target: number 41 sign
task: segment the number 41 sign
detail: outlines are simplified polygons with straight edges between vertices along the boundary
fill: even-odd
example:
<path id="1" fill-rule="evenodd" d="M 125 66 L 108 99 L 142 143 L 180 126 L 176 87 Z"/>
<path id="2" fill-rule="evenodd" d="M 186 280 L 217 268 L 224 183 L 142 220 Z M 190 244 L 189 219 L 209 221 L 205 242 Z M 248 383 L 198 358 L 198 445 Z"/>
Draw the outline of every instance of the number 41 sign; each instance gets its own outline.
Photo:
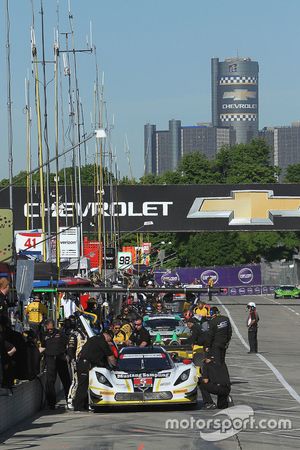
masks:
<path id="1" fill-rule="evenodd" d="M 43 234 L 40 232 L 17 232 L 15 236 L 15 240 L 16 252 L 19 253 L 32 254 L 36 256 L 43 254 Z"/>
<path id="2" fill-rule="evenodd" d="M 132 263 L 132 254 L 129 252 L 118 252 L 118 269 L 124 269 L 129 267 Z"/>

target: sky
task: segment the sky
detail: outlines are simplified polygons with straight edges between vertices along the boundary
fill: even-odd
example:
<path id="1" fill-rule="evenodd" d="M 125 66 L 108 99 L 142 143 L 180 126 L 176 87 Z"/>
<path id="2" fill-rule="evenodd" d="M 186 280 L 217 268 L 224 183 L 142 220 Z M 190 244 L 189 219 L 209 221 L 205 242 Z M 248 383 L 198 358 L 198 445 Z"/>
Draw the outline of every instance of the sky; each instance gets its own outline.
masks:
<path id="1" fill-rule="evenodd" d="M 99 70 L 104 73 L 104 92 L 109 121 L 114 124 L 111 134 L 111 143 L 121 175 L 129 175 L 129 166 L 125 151 L 127 138 L 133 177 L 138 178 L 143 175 L 144 163 L 144 124 L 149 122 L 155 124 L 159 130 L 168 129 L 168 120 L 179 119 L 185 125 L 211 121 L 211 96 L 210 63 L 212 57 L 224 58 L 239 55 L 259 62 L 259 127 L 285 125 L 300 120 L 300 0 L 254 0 L 250 2 L 215 0 L 116 0 L 70 0 L 73 21 L 76 50 L 86 48 L 86 39 L 92 22 L 92 36 L 96 51 Z M 33 4 L 38 53 L 41 58 L 40 31 L 40 0 L 9 0 L 10 24 L 11 90 L 12 94 L 14 175 L 26 167 L 26 136 L 24 80 L 29 76 L 31 87 L 31 103 L 34 108 L 30 37 Z M 0 179 L 8 177 L 7 114 L 7 81 L 5 0 L 0 4 L 0 52 L 0 114 L 1 152 Z M 87 53 L 77 53 L 77 63 L 80 95 L 83 105 L 87 132 L 92 131 L 93 93 L 96 70 L 95 56 Z M 68 0 L 44 0 L 45 40 L 46 60 L 53 60 L 54 29 L 57 25 L 58 9 L 60 32 L 70 32 L 68 20 Z M 53 143 L 53 65 L 50 61 L 47 65 L 47 79 L 50 155 L 54 154 Z M 32 118 L 32 142 L 33 166 L 36 167 L 36 118 L 33 107 Z M 94 143 L 92 138 L 88 144 L 88 162 L 94 162 Z M 66 97 L 63 102 L 64 114 L 68 112 L 68 102 Z M 60 42 L 62 50 L 65 46 L 63 35 Z M 65 146 L 69 148 L 68 136 L 65 136 Z"/>

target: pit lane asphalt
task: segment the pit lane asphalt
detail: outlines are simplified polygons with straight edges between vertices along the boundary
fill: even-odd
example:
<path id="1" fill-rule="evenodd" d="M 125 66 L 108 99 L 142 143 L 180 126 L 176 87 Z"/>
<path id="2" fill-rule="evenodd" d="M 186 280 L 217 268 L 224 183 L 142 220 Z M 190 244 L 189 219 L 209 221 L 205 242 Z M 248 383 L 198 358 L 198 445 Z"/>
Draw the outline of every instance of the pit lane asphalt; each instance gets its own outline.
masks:
<path id="1" fill-rule="evenodd" d="M 201 411 L 201 400 L 196 410 L 156 408 L 154 411 L 150 408 L 116 411 L 107 411 L 97 414 L 92 413 L 74 414 L 63 409 L 53 412 L 42 412 L 33 419 L 20 425 L 14 431 L 0 437 L 4 449 L 11 450 L 32 448 L 52 450 L 58 449 L 137 450 L 159 449 L 192 450 L 200 448 L 206 450 L 220 449 L 224 450 L 235 449 L 244 450 L 295 449 L 299 447 L 300 433 L 300 404 L 297 396 L 300 392 L 300 351 L 299 347 L 300 329 L 300 300 L 298 305 L 296 300 L 275 300 L 270 296 L 245 296 L 241 297 L 213 297 L 213 304 L 224 305 L 227 311 L 221 306 L 222 312 L 228 311 L 239 333 L 234 332 L 226 358 L 232 381 L 232 395 L 235 405 L 247 405 L 253 408 L 256 426 L 261 419 L 270 420 L 287 419 L 291 420 L 292 430 L 282 430 L 246 429 L 227 439 L 217 442 L 209 442 L 201 437 L 197 428 L 166 430 L 165 423 L 167 419 L 185 420 L 184 427 L 192 416 L 195 420 L 213 418 L 218 411 Z M 246 318 L 247 314 L 245 306 L 248 301 L 255 301 L 260 315 L 260 324 L 258 337 L 260 356 L 248 353 L 241 339 L 247 340 Z"/>

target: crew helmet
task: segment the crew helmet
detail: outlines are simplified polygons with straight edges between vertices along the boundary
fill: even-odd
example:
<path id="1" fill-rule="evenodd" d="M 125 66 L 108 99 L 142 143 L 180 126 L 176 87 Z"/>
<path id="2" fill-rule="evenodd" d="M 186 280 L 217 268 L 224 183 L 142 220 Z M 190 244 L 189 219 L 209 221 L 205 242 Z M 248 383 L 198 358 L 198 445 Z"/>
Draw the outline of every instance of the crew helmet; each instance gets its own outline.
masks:
<path id="1" fill-rule="evenodd" d="M 249 302 L 247 305 L 248 308 L 256 308 L 256 304 L 253 302 Z"/>

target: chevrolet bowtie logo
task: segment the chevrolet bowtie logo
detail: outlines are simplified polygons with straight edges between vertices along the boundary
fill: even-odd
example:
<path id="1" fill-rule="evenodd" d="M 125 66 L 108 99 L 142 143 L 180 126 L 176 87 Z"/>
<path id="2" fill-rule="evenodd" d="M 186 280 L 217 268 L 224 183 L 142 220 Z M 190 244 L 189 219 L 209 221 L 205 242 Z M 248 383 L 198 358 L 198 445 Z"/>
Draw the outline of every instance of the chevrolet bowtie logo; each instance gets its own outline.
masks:
<path id="1" fill-rule="evenodd" d="M 246 89 L 235 89 L 233 90 L 228 92 L 224 92 L 223 97 L 225 99 L 232 99 L 235 101 L 244 101 L 250 99 L 256 98 L 256 92 L 254 91 L 249 91 Z"/>
<path id="2" fill-rule="evenodd" d="M 273 216 L 288 217 L 300 217 L 300 197 L 292 196 L 287 197 L 281 196 L 276 197 L 271 190 L 254 190 L 249 191 L 232 191 L 231 197 L 201 198 L 196 198 L 186 218 L 229 218 L 229 225 L 273 225 Z"/>

